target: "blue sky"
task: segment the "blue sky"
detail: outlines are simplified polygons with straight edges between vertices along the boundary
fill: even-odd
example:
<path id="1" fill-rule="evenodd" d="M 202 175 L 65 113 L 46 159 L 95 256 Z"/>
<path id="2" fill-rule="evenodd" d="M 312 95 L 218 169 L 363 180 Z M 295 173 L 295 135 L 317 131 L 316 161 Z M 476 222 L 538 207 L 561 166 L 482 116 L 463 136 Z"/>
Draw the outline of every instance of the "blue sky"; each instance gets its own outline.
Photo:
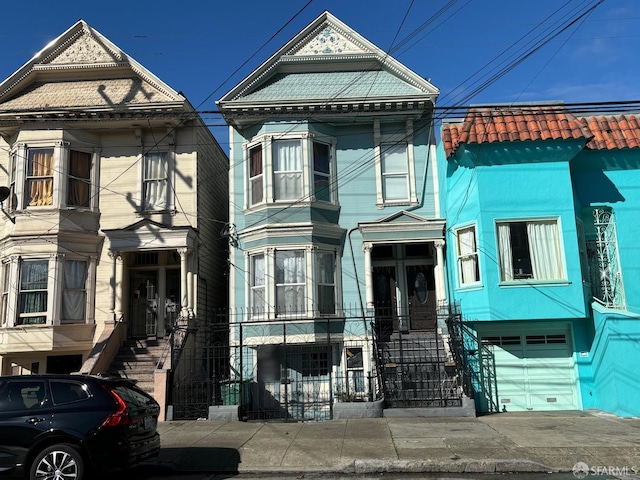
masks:
<path id="1" fill-rule="evenodd" d="M 200 109 L 215 110 L 215 102 L 287 41 L 326 9 L 369 40 L 423 77 L 428 78 L 441 90 L 439 106 L 530 101 L 592 102 L 640 99 L 640 4 L 635 0 L 607 0 L 496 81 L 482 89 L 482 83 L 523 55 L 534 44 L 516 43 L 522 37 L 527 43 L 542 39 L 594 4 L 598 0 L 542 0 L 530 1 L 496 0 L 313 0 L 269 43 L 260 50 L 267 41 L 307 4 L 309 0 L 248 0 L 244 2 L 171 0 L 94 2 L 71 0 L 56 2 L 36 0 L 11 3 L 3 6 L 3 25 L 0 31 L 0 78 L 5 79 L 48 43 L 81 18 L 176 90 L 182 91 Z M 227 133 L 219 116 L 207 115 L 206 119 L 223 148 L 227 149 Z M 520 45 L 496 62 L 491 61 L 513 44 Z M 448 9 L 432 22 L 424 24 L 448 4 Z"/>

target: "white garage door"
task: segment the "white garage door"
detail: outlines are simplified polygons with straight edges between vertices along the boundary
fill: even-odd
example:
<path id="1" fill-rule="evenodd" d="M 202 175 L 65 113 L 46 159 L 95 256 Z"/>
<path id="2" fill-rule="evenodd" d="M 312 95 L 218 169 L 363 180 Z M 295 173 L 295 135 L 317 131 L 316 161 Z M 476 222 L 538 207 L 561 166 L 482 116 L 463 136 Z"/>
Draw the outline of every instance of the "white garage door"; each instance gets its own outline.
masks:
<path id="1" fill-rule="evenodd" d="M 494 352 L 500 409 L 508 411 L 544 410 L 574 410 L 579 408 L 575 362 L 571 351 L 568 333 L 540 334 L 527 333 L 519 335 L 488 335 L 482 337 L 482 342 Z"/>

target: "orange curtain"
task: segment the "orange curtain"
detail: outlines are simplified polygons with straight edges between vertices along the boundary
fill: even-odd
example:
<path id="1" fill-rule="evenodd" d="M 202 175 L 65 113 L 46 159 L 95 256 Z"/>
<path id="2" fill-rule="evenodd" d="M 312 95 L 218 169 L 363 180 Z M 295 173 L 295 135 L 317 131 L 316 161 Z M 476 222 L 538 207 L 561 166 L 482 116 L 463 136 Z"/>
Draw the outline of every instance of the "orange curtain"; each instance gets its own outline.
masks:
<path id="1" fill-rule="evenodd" d="M 28 190 L 30 195 L 29 199 L 28 206 L 32 206 L 53 205 L 53 150 L 42 151 L 34 151 L 30 152 L 30 171 L 29 186 Z"/>
<path id="2" fill-rule="evenodd" d="M 71 206 L 89 207 L 90 189 L 90 178 L 91 154 L 72 150 L 70 153 L 68 189 L 67 196 L 67 204 Z"/>

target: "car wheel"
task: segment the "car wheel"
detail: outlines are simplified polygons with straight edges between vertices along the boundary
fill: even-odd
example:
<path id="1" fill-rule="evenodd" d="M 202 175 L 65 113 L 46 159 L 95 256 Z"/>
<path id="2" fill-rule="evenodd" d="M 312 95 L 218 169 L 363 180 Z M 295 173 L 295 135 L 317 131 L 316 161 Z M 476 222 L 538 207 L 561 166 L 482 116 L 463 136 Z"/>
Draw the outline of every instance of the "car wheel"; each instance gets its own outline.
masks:
<path id="1" fill-rule="evenodd" d="M 58 444 L 49 447 L 40 452 L 35 458 L 31 465 L 30 472 L 30 480 L 82 480 L 84 473 L 84 462 L 80 453 L 74 446 L 67 444 Z"/>

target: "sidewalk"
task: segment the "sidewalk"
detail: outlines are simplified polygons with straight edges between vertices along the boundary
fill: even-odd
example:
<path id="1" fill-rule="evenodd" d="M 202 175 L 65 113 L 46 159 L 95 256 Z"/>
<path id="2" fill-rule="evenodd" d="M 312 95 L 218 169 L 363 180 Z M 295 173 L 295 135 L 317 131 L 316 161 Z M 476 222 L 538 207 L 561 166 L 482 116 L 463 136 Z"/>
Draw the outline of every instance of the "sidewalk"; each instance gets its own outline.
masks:
<path id="1" fill-rule="evenodd" d="M 398 472 L 524 472 L 571 471 L 578 462 L 591 469 L 616 468 L 627 473 L 640 473 L 640 418 L 624 419 L 597 412 L 524 412 L 520 413 L 501 413 L 482 417 L 346 419 L 315 423 L 248 423 L 233 421 L 174 421 L 159 424 L 162 446 L 160 456 L 152 461 L 155 465 L 181 472 L 336 472 L 351 473 Z"/>

